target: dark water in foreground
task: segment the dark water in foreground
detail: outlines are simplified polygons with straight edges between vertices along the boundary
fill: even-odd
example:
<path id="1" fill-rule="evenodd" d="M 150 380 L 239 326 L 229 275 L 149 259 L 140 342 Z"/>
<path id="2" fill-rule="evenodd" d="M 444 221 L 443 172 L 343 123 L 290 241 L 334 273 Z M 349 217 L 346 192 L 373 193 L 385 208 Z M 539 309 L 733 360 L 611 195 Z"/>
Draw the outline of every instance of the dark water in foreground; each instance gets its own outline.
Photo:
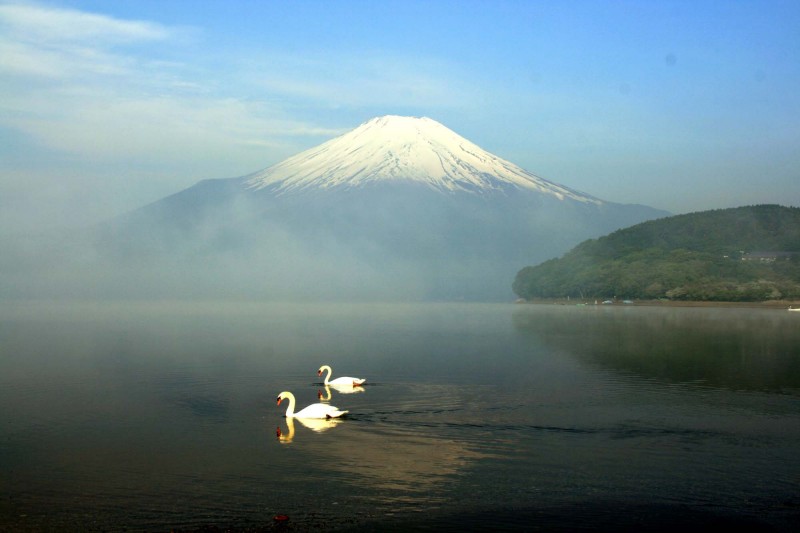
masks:
<path id="1" fill-rule="evenodd" d="M 795 531 L 800 527 L 800 315 L 781 310 L 428 304 L 422 305 L 300 305 L 211 303 L 6 305 L 0 311 L 0 531 L 150 531 L 193 530 L 206 526 L 287 530 L 328 529 L 462 530 L 466 529 L 683 531 L 742 524 L 752 530 Z M 274 399 L 283 390 L 293 391 L 301 407 L 317 400 L 318 391 L 351 414 L 340 422 L 310 427 L 296 420 L 291 428 Z M 337 374 L 368 378 L 362 392 L 347 394 L 320 386 L 315 369 L 329 363 Z M 288 522 L 273 521 L 278 514 L 289 516 Z"/>

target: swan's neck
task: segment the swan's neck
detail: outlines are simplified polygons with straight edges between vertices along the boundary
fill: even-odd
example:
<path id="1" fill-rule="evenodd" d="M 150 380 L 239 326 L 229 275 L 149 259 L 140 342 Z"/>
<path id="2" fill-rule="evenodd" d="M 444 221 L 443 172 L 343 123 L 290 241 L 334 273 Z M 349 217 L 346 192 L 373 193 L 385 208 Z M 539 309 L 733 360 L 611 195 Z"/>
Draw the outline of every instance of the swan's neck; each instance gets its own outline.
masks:
<path id="1" fill-rule="evenodd" d="M 287 394 L 286 396 L 288 400 L 288 406 L 286 410 L 286 417 L 288 418 L 292 418 L 294 414 L 295 404 L 295 399 L 293 395 L 291 394 Z"/>
<path id="2" fill-rule="evenodd" d="M 327 366 L 323 366 L 322 370 L 325 374 L 324 383 L 325 385 L 329 385 L 329 379 L 332 375 L 332 371 L 331 367 Z"/>

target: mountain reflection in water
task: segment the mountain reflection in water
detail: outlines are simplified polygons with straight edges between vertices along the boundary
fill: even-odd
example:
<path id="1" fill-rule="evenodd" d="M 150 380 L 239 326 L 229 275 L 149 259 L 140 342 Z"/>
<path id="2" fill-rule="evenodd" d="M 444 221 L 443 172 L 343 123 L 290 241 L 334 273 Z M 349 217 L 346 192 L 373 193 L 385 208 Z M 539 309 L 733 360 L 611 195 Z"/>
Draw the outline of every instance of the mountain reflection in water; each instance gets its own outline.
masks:
<path id="1" fill-rule="evenodd" d="M 567 353 L 585 362 L 609 369 L 642 377 L 677 383 L 691 383 L 735 390 L 768 391 L 800 395 L 800 323 L 795 316 L 780 310 L 762 309 L 639 307 L 612 308 L 599 306 L 527 306 L 525 310 L 514 314 L 514 327 L 522 333 L 530 335 L 551 348 Z"/>

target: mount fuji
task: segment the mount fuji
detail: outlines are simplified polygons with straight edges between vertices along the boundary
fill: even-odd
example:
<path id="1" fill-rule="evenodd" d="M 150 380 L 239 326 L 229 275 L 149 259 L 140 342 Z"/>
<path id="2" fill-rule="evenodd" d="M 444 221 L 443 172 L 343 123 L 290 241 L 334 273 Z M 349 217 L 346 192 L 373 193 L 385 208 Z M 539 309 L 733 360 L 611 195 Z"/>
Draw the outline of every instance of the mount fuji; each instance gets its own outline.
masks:
<path id="1" fill-rule="evenodd" d="M 121 292 L 219 295 L 298 300 L 328 299 L 419 300 L 509 300 L 515 273 L 525 266 L 559 256 L 581 241 L 669 213 L 645 206 L 611 203 L 541 178 L 485 150 L 430 118 L 386 116 L 372 119 L 342 135 L 253 174 L 235 178 L 207 180 L 107 223 L 96 234 L 94 244 L 105 261 L 115 265 L 104 284 Z"/>
<path id="2" fill-rule="evenodd" d="M 362 187 L 387 182 L 425 185 L 435 191 L 446 193 L 464 192 L 483 193 L 508 190 L 533 191 L 563 199 L 600 204 L 598 200 L 544 180 L 484 150 L 432 119 L 395 116 L 387 116 L 373 119 L 346 134 L 289 158 L 265 170 L 247 177 L 247 187 L 257 190 L 269 188 L 279 194 L 306 190 Z"/>

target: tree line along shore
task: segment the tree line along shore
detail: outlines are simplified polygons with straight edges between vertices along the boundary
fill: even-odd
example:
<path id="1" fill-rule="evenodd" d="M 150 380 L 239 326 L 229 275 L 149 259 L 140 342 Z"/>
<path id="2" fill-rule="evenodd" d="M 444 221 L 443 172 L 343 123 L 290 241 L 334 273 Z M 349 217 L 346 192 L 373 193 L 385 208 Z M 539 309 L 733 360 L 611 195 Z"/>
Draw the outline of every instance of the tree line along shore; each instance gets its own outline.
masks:
<path id="1" fill-rule="evenodd" d="M 778 306 L 800 301 L 800 208 L 760 205 L 687 214 L 654 220 L 619 230 L 603 237 L 584 241 L 561 257 L 520 269 L 511 287 L 522 300 L 549 299 L 568 299 L 589 302 L 626 300 L 664 305 L 668 302 L 722 302 L 754 303 L 780 302 Z"/>

